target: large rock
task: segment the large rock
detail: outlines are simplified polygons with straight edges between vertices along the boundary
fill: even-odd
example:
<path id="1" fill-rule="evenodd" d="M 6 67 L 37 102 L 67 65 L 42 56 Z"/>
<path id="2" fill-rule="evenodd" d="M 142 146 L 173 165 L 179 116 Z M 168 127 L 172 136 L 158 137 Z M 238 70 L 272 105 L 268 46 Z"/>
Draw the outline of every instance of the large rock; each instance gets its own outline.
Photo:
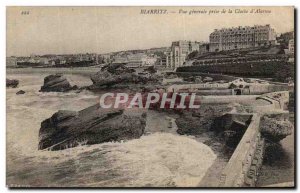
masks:
<path id="1" fill-rule="evenodd" d="M 232 107 L 225 105 L 217 104 L 219 105 L 208 105 L 202 104 L 200 108 L 198 109 L 193 109 L 189 111 L 184 111 L 184 112 L 180 117 L 176 119 L 176 123 L 178 127 L 177 133 L 181 135 L 200 135 L 208 131 L 212 130 L 217 131 L 221 131 L 221 128 L 220 128 L 215 124 L 214 123 L 217 118 L 231 111 Z"/>
<path id="2" fill-rule="evenodd" d="M 20 90 L 15 94 L 18 95 L 25 94 L 25 91 L 21 90 Z"/>
<path id="3" fill-rule="evenodd" d="M 261 118 L 260 127 L 260 128 L 262 135 L 270 141 L 277 143 L 289 135 L 291 135 L 294 128 L 294 125 L 287 119 L 281 118 L 277 116 L 278 117 L 275 117 L 271 115 L 266 115 Z"/>
<path id="4" fill-rule="evenodd" d="M 126 111 L 118 109 L 101 109 L 99 105 L 95 105 L 78 112 L 72 111 L 58 111 L 49 118 L 43 121 L 39 133 L 39 149 L 59 150 L 86 144 L 96 144 L 105 142 L 125 140 L 139 138 L 144 132 L 146 121 L 146 114 L 135 111 Z"/>
<path id="5" fill-rule="evenodd" d="M 18 86 L 19 82 L 19 80 L 11 79 L 13 80 L 7 79 L 6 80 L 6 87 L 10 87 L 15 88 Z"/>
<path id="6" fill-rule="evenodd" d="M 154 74 L 158 71 L 157 70 L 154 66 L 149 66 L 148 68 L 144 69 L 144 71 L 150 73 L 150 74 Z"/>
<path id="7" fill-rule="evenodd" d="M 230 112 L 216 118 L 212 126 L 216 132 L 221 132 L 222 135 L 224 139 L 227 146 L 227 147 L 234 148 L 238 145 L 240 141 L 248 127 L 251 121 L 252 117 L 252 115 L 248 114 L 242 114 L 230 113 Z"/>
<path id="8" fill-rule="evenodd" d="M 50 75 L 44 78 L 44 85 L 41 87 L 40 92 L 64 92 L 72 90 L 75 90 L 79 88 L 75 85 L 76 86 L 71 86 L 71 85 L 67 79 L 61 74 L 56 74 L 54 75 Z"/>
<path id="9" fill-rule="evenodd" d="M 107 87 L 105 88 L 122 86 L 132 84 L 141 84 L 145 85 L 148 82 L 158 82 L 158 80 L 156 76 L 155 75 L 148 77 L 141 76 L 134 73 L 134 70 L 128 68 L 123 64 L 111 64 L 104 67 L 99 71 L 95 74 L 91 75 L 91 79 L 93 83 L 89 88 L 92 89 L 100 88 Z"/>

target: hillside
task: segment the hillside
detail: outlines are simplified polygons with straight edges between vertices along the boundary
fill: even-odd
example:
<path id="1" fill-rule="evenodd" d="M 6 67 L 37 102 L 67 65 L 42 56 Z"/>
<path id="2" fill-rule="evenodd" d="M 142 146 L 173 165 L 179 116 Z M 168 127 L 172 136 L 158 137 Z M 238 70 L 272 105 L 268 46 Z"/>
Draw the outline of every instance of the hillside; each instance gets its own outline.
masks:
<path id="1" fill-rule="evenodd" d="M 244 56 L 259 55 L 265 55 L 280 54 L 284 54 L 284 50 L 279 46 L 269 46 L 267 47 L 251 48 L 235 50 L 222 51 L 216 52 L 210 52 L 202 54 L 198 53 L 198 54 L 193 53 L 193 55 L 189 55 L 189 58 L 192 60 L 199 59 L 199 60 L 203 59 L 212 58 L 228 58 Z"/>

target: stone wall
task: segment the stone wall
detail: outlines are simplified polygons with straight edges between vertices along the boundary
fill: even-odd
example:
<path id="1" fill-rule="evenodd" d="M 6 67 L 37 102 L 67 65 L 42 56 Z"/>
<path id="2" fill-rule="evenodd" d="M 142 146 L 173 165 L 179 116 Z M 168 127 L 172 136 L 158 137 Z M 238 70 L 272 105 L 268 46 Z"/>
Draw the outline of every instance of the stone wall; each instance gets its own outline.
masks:
<path id="1" fill-rule="evenodd" d="M 211 95 L 216 95 L 221 92 L 226 93 L 223 95 L 238 95 L 238 94 L 237 90 L 241 90 L 239 95 L 259 95 L 267 93 L 275 92 L 288 91 L 290 89 L 288 84 L 283 84 L 261 83 L 249 83 L 243 82 L 236 84 L 242 86 L 241 88 L 230 88 L 233 82 L 223 83 L 212 82 L 211 83 L 207 83 L 185 84 L 170 85 L 167 89 L 168 92 L 199 92 L 199 94 L 207 92 Z"/>
<path id="2" fill-rule="evenodd" d="M 258 174 L 258 170 L 262 164 L 263 154 L 264 139 L 262 139 L 259 130 L 260 117 L 256 114 L 253 114 L 251 121 L 247 129 L 231 157 L 228 163 L 224 169 L 222 173 L 219 185 L 221 187 L 235 187 L 254 186 Z"/>
<path id="3" fill-rule="evenodd" d="M 288 105 L 289 97 L 289 91 L 283 91 L 281 92 L 276 92 L 264 94 L 257 98 L 258 101 L 263 100 L 268 101 L 270 105 L 259 106 L 254 106 L 252 110 L 258 113 L 253 113 L 252 117 L 251 122 L 245 132 L 229 161 L 222 173 L 219 185 L 221 187 L 255 187 L 256 182 L 263 159 L 265 140 L 262 136 L 260 129 L 261 116 L 266 116 L 270 117 L 274 119 L 287 120 L 288 118 L 288 111 L 285 111 Z M 284 137 L 289 134 L 285 133 Z"/>
<path id="4" fill-rule="evenodd" d="M 204 77 L 208 77 L 206 76 L 213 78 L 214 81 L 217 81 L 222 80 L 227 81 L 229 82 L 234 80 L 238 78 L 239 78 L 239 77 L 227 75 L 222 74 L 206 73 L 196 72 L 190 71 L 192 72 L 176 72 L 172 74 L 175 74 L 181 77 L 199 76 Z"/>
<path id="5" fill-rule="evenodd" d="M 227 89 L 229 87 L 229 83 L 209 83 L 211 84 L 205 83 L 201 83 L 197 84 L 187 84 L 173 85 L 167 88 L 167 91 L 172 92 L 194 92 L 198 90 L 202 90 L 209 89 L 213 90 L 213 89 L 217 90 L 218 89 Z"/>

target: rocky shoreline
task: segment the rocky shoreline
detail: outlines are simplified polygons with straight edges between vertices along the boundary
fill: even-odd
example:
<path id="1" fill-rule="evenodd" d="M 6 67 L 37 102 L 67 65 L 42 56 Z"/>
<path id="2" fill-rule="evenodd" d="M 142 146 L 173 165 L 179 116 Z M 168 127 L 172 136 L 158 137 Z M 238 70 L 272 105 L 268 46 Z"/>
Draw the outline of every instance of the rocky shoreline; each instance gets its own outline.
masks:
<path id="1" fill-rule="evenodd" d="M 113 141 L 127 140 L 141 137 L 144 132 L 146 115 L 145 113 L 138 113 L 115 109 L 111 110 L 100 108 L 99 104 L 98 104 L 82 110 L 78 112 L 74 111 L 59 111 L 54 114 L 48 119 L 44 120 L 41 124 L 41 128 L 39 134 L 39 149 L 60 150 L 75 147 L 79 145 L 87 145 L 96 144 Z"/>
<path id="2" fill-rule="evenodd" d="M 216 160 L 203 179 L 199 186 L 209 184 L 214 185 L 213 181 L 217 181 L 220 177 L 220 173 L 230 158 L 237 141 L 232 143 L 227 143 L 237 135 L 241 135 L 232 130 L 232 126 L 242 127 L 243 125 L 235 121 L 231 121 L 230 117 L 223 116 L 227 113 L 235 110 L 243 112 L 243 106 L 238 104 L 236 108 L 232 105 L 221 104 L 213 105 L 206 105 L 202 104 L 199 110 L 176 111 L 167 109 L 163 110 L 154 108 L 148 111 L 142 116 L 145 111 L 135 112 L 137 114 L 132 114 L 132 112 L 120 109 L 113 112 L 100 110 L 94 111 L 94 105 L 83 110 L 69 111 L 60 110 L 53 114 L 49 114 L 49 118 L 43 117 L 44 120 L 40 129 L 40 143 L 37 149 L 57 151 L 56 153 L 62 153 L 66 151 L 58 151 L 79 146 L 83 149 L 89 149 L 91 144 L 101 144 L 107 142 L 120 142 L 125 141 L 127 144 L 136 139 L 143 139 L 143 136 L 151 135 L 155 132 L 164 132 L 179 135 L 193 139 L 210 147 L 217 156 Z M 63 87 L 69 84 L 62 84 L 63 89 L 48 92 L 72 92 L 65 95 L 76 97 L 76 92 L 86 89 L 88 93 L 94 93 L 96 96 L 110 91 L 131 93 L 130 92 L 150 91 L 154 90 L 158 87 L 167 88 L 167 85 L 162 85 L 158 82 L 138 82 L 132 81 L 132 79 L 126 83 L 120 82 L 100 83 L 98 87 L 88 81 L 83 84 L 77 82 L 70 76 L 60 74 L 58 79 L 69 82 L 70 87 Z M 147 122 L 137 129 L 132 131 L 135 127 L 129 126 L 125 133 L 121 133 L 119 129 L 115 133 L 112 128 L 115 128 L 115 119 L 124 123 L 128 121 L 124 118 L 125 114 L 129 119 Z M 147 127 L 148 113 L 155 112 L 158 117 L 171 117 L 173 126 L 170 128 L 168 123 L 156 118 L 151 121 L 159 120 L 157 124 L 162 126 L 155 130 L 153 124 L 150 133 Z M 262 117 L 264 136 L 273 136 L 273 132 L 269 127 L 275 124 L 277 129 L 282 127 L 281 120 L 277 120 L 272 117 Z M 285 133 L 275 132 L 275 139 L 281 140 L 290 133 L 289 128 L 289 123 L 285 124 L 287 129 Z M 268 157 L 271 158 L 270 153 L 275 157 L 278 155 L 272 153 L 279 147 L 275 146 L 270 147 L 267 143 L 266 148 L 271 150 Z M 31 92 L 24 87 L 19 87 L 27 93 L 23 96 L 19 96 L 19 100 L 30 95 Z M 74 90 L 70 89 L 75 84 L 82 85 Z M 124 124 L 118 124 L 116 128 L 121 128 Z M 110 72 L 104 69 L 100 74 Z M 119 76 L 111 73 L 112 78 Z M 41 96 L 48 96 L 47 92 Z M 60 97 L 64 93 L 57 93 Z M 51 96 L 55 96 L 56 94 L 50 93 Z M 224 125 L 224 127 L 218 127 L 218 125 Z M 89 132 L 88 126 L 92 126 Z M 164 116 L 159 113 L 163 111 Z M 23 78 L 19 80 L 23 83 Z M 12 89 L 11 91 L 15 93 L 16 91 Z M 87 117 L 87 115 L 92 115 L 92 117 Z M 132 137 L 132 133 L 137 134 Z M 148 80 L 141 78 L 140 80 Z M 135 126 L 135 123 L 130 124 Z M 227 133 L 226 128 L 229 129 Z M 86 92 L 82 92 L 80 95 Z M 37 147 L 35 142 L 35 148 Z"/>
<path id="3" fill-rule="evenodd" d="M 19 83 L 19 80 L 14 79 L 10 80 L 12 79 L 6 79 L 6 88 L 10 88 L 8 87 L 14 88 L 18 87 Z"/>
<path id="4" fill-rule="evenodd" d="M 116 116 L 123 120 L 125 111 L 116 109 L 108 111 L 96 105 L 83 110 L 79 112 L 72 112 L 60 111 L 56 113 L 49 119 L 43 121 L 40 133 L 41 140 L 39 145 L 39 149 L 44 149 L 54 146 L 54 150 L 72 147 L 86 139 L 86 144 L 100 143 L 102 142 L 126 139 L 131 138 L 120 133 L 115 133 L 114 135 L 103 136 L 96 139 L 86 132 L 92 132 L 93 129 L 98 130 L 101 124 Z M 101 70 L 90 76 L 93 85 L 79 88 L 77 85 L 72 86 L 66 78 L 61 74 L 50 75 L 44 78 L 44 84 L 41 88 L 40 92 L 65 92 L 86 89 L 93 91 L 106 90 L 119 88 L 132 90 L 147 91 L 155 90 L 155 88 L 160 87 L 166 90 L 166 86 L 161 85 L 160 79 L 155 73 L 155 71 L 147 70 L 147 76 L 138 75 L 134 70 L 128 68 L 121 64 L 105 65 Z M 235 147 L 238 143 L 243 134 L 243 128 L 248 126 L 242 124 L 223 117 L 227 113 L 238 109 L 230 105 L 219 104 L 213 105 L 206 105 L 202 104 L 200 109 L 189 110 L 182 112 L 175 109 L 169 110 L 172 114 L 173 111 L 180 114 L 179 118 L 175 121 L 178 127 L 177 133 L 181 135 L 192 135 L 196 136 L 205 133 L 214 131 L 218 137 L 220 135 L 226 140 L 226 145 Z M 274 124 L 278 126 L 290 127 L 293 125 L 286 123 L 282 123 L 275 120 L 267 121 L 271 118 L 264 117 L 262 121 L 267 123 L 262 125 L 262 134 L 271 136 L 276 134 L 279 141 L 291 133 L 288 132 L 278 133 L 270 131 L 269 126 Z M 136 131 L 129 128 L 125 128 L 126 131 L 131 131 L 134 138 L 139 137 L 143 134 L 144 126 L 138 124 L 136 128 L 140 128 L 142 132 L 138 132 L 139 134 L 135 135 Z M 139 121 L 145 121 L 141 112 L 138 120 L 136 116 L 130 117 Z M 107 131 L 100 131 L 110 133 L 114 125 L 111 121 Z M 75 128 L 80 131 L 70 134 L 69 132 Z M 115 125 L 118 129 L 122 125 Z M 89 114 L 90 117 L 86 116 L 84 113 Z M 62 144 L 56 146 L 54 144 Z M 134 123 L 129 126 L 134 126 Z M 65 132 L 69 133 L 66 136 Z M 53 136 L 49 135 L 50 132 Z M 239 106 L 238 108 L 243 109 Z"/>
<path id="5" fill-rule="evenodd" d="M 41 87 L 40 92 L 65 92 L 73 90 L 77 90 L 78 88 L 78 86 L 77 85 L 71 86 L 71 85 L 67 79 L 61 74 L 57 74 L 53 75 L 50 75 L 44 78 L 44 85 Z"/>
<path id="6" fill-rule="evenodd" d="M 57 151 L 80 146 L 98 144 L 109 142 L 129 141 L 133 139 L 138 139 L 147 134 L 147 111 L 139 111 L 124 109 L 101 109 L 98 104 L 79 111 L 66 111 L 61 109 L 42 122 L 39 132 L 39 141 L 38 150 L 46 150 Z M 251 113 L 249 110 L 243 112 L 244 108 L 243 105 L 235 104 L 217 104 L 201 104 L 201 109 L 190 109 L 185 111 L 181 111 L 176 109 L 165 109 L 151 108 L 151 111 L 160 112 L 164 111 L 167 116 L 174 117 L 170 123 L 174 128 L 170 129 L 168 123 L 164 128 L 160 128 L 159 132 L 170 132 L 176 135 L 184 135 L 210 147 L 217 156 L 217 159 L 213 166 L 204 177 L 205 183 L 220 178 L 220 173 L 228 161 L 243 135 L 247 127 L 247 119 L 244 123 L 229 116 L 230 112 Z M 166 90 L 171 83 L 165 85 L 160 81 L 161 77 L 150 71 L 147 75 L 137 73 L 121 65 L 115 65 L 105 67 L 96 73 L 92 74 L 90 77 L 92 84 L 80 87 L 75 85 L 69 77 L 62 74 L 52 74 L 44 78 L 44 83 L 41 87 L 40 92 L 68 92 L 77 93 L 86 90 L 98 95 L 104 92 L 150 92 L 159 89 Z M 292 133 L 291 132 L 293 125 L 286 121 L 273 117 L 263 116 L 261 119 L 261 132 L 263 136 L 276 143 Z M 270 149 L 274 148 L 267 144 L 265 148 Z M 24 94 L 21 90 L 18 94 Z M 199 81 L 197 77 L 194 82 Z"/>
<path id="7" fill-rule="evenodd" d="M 87 87 L 87 89 L 94 91 L 105 89 L 119 89 L 117 88 L 125 89 L 125 88 L 137 91 L 143 91 L 147 90 L 150 91 L 155 89 L 160 86 L 160 77 L 159 77 L 151 71 L 146 73 L 148 75 L 140 75 L 135 72 L 135 70 L 127 68 L 122 64 L 114 64 L 110 65 L 104 66 L 101 70 L 94 74 L 90 76 L 93 84 Z"/>

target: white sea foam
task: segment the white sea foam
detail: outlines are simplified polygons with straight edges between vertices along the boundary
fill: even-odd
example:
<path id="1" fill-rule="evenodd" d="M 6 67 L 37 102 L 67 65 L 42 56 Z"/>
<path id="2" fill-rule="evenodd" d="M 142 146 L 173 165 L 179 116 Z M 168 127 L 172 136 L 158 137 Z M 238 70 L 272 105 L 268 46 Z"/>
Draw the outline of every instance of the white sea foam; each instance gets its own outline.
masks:
<path id="1" fill-rule="evenodd" d="M 157 132 L 140 138 L 124 142 L 113 142 L 87 146 L 82 146 L 68 149 L 61 151 L 38 151 L 38 134 L 41 122 L 50 116 L 59 109 L 74 110 L 79 110 L 94 104 L 94 100 L 95 96 L 82 93 L 77 95 L 49 94 L 51 97 L 36 94 L 38 86 L 34 86 L 30 87 L 31 79 L 26 76 L 26 80 L 19 78 L 23 85 L 16 89 L 7 89 L 7 183 L 37 186 L 197 186 L 205 174 L 207 170 L 212 164 L 216 156 L 209 147 L 188 137 L 174 134 L 158 132 L 162 129 L 149 129 L 149 131 L 157 131 Z M 26 91 L 26 95 L 16 95 L 15 91 L 21 89 Z M 155 127 L 155 124 L 149 124 L 148 126 Z M 25 81 L 30 79 L 30 83 Z"/>

